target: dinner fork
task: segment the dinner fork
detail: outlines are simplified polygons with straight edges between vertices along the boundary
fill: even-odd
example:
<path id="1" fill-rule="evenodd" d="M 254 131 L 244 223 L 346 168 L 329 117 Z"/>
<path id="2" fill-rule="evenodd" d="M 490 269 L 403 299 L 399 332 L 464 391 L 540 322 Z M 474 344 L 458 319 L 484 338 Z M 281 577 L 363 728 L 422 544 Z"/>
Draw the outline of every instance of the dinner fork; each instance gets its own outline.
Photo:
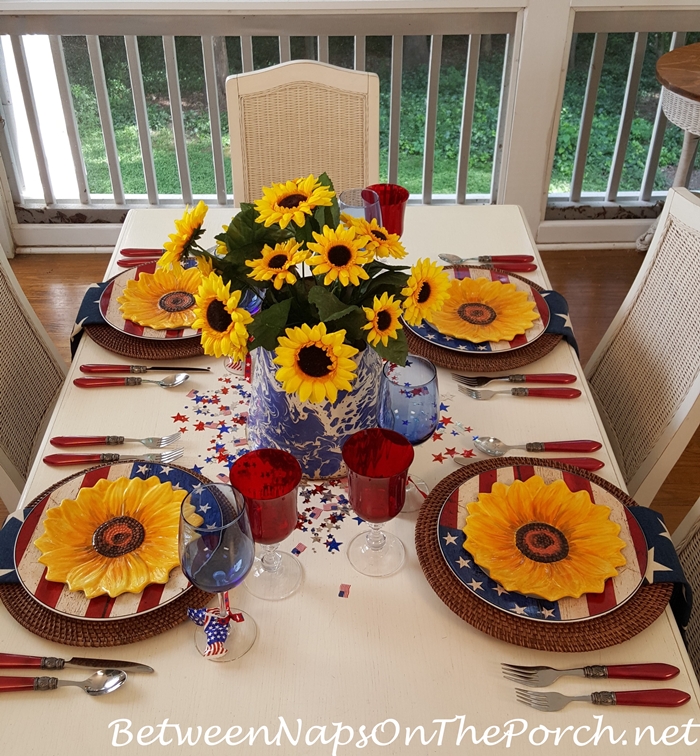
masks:
<path id="1" fill-rule="evenodd" d="M 503 376 L 464 376 L 452 373 L 452 378 L 457 382 L 472 388 L 479 388 L 493 381 L 505 381 L 513 383 L 522 383 L 527 382 L 565 384 L 572 383 L 577 380 L 577 375 L 562 373 L 538 374 L 514 374 Z"/>
<path id="2" fill-rule="evenodd" d="M 691 697 L 688 693 L 675 689 L 658 689 L 614 692 L 608 691 L 601 691 L 581 696 L 567 696 L 554 692 L 545 692 L 520 689 L 516 688 L 516 696 L 518 701 L 540 711 L 559 711 L 572 701 L 583 701 L 599 705 L 625 705 L 671 707 L 681 706 L 689 701 Z"/>
<path id="3" fill-rule="evenodd" d="M 179 440 L 181 436 L 180 432 L 176 432 L 167 436 L 157 437 L 135 438 L 131 438 L 113 435 L 105 436 L 62 436 L 51 438 L 50 442 L 53 446 L 60 447 L 68 447 L 98 445 L 121 445 L 125 443 L 140 443 L 149 448 L 155 449 L 165 447 Z"/>
<path id="4" fill-rule="evenodd" d="M 458 385 L 459 390 L 473 399 L 480 400 L 487 400 L 498 394 L 505 394 L 520 397 L 544 397 L 564 399 L 571 399 L 581 396 L 581 391 L 577 389 L 561 388 L 525 388 L 519 387 L 506 390 L 475 390 L 463 385 Z"/>
<path id="5" fill-rule="evenodd" d="M 508 664 L 501 664 L 504 677 L 512 681 L 534 688 L 545 687 L 549 685 L 560 677 L 566 675 L 587 678 L 633 679 L 644 680 L 667 680 L 679 675 L 679 668 L 666 664 L 651 663 L 646 664 L 612 665 L 594 665 L 569 669 L 557 669 L 545 666 L 523 666 Z"/>
<path id="6" fill-rule="evenodd" d="M 46 464 L 57 466 L 68 465 L 75 465 L 89 463 L 106 463 L 130 461 L 141 461 L 164 464 L 173 462 L 184 454 L 184 448 L 179 448 L 160 453 L 139 455 L 122 455 L 113 453 L 75 454 L 55 454 L 44 457 L 43 460 Z"/>

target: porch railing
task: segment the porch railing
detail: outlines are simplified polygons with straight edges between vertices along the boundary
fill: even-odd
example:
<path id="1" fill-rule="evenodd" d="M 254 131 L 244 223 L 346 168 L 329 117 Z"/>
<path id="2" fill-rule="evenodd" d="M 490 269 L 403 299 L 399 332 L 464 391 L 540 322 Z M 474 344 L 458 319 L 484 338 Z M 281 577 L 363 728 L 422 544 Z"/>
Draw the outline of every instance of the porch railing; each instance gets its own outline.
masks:
<path id="1" fill-rule="evenodd" d="M 273 11 L 258 3 L 231 2 L 167 3 L 152 2 L 109 4 L 96 0 L 87 14 L 79 3 L 45 3 L 28 12 L 27 4 L 6 2 L 0 10 L 4 57 L 0 62 L 0 150 L 12 206 L 7 216 L 15 244 L 26 247 L 98 247 L 113 244 L 121 218 L 130 207 L 191 203 L 202 197 L 218 205 L 234 205 L 227 156 L 227 122 L 219 85 L 222 78 L 221 45 L 229 51 L 229 65 L 223 75 L 301 56 L 366 70 L 369 50 L 381 39 L 386 57 L 379 70 L 382 89 L 382 169 L 385 180 L 401 182 L 406 149 L 402 141 L 410 114 L 402 105 L 402 83 L 412 65 L 405 55 L 414 41 L 427 39 L 427 75 L 422 143 L 422 168 L 418 185 L 412 188 L 412 201 L 427 203 L 504 202 L 520 204 L 538 241 L 545 244 L 629 243 L 641 232 L 665 191 L 654 188 L 667 122 L 657 105 L 641 183 L 635 192 L 621 186 L 649 34 L 672 32 L 671 48 L 694 40 L 700 25 L 700 8 L 690 0 L 679 0 L 670 11 L 661 3 L 619 0 L 613 9 L 603 0 L 524 0 L 519 9 L 503 0 L 450 2 L 400 2 L 354 3 L 343 0 L 278 4 Z M 586 190 L 585 171 L 596 122 L 596 105 L 609 34 L 634 33 L 625 89 L 605 192 Z M 568 191 L 550 191 L 561 105 L 568 83 L 566 72 L 574 44 L 587 35 L 594 36 Z M 208 183 L 192 175 L 191 137 L 181 83 L 184 62 L 178 54 L 179 37 L 199 37 L 211 156 Z M 140 50 L 144 37 L 160 37 L 173 156 L 180 191 L 163 193 L 154 127 L 149 118 L 149 99 Z M 125 157 L 116 129 L 103 48 L 105 37 L 122 37 L 141 175 L 138 192 L 124 178 Z M 457 134 L 448 161 L 455 180 L 451 187 L 435 186 L 436 158 L 445 137 L 438 121 L 445 50 L 458 40 L 464 49 Z M 82 111 L 76 112 L 75 93 L 65 45 L 78 39 L 85 46 L 103 149 L 102 183 L 109 191 L 90 191 L 96 182 L 92 155 L 86 160 Z M 478 96 L 486 46 L 497 42 L 498 86 L 489 95 L 494 117 L 489 181 L 474 191 L 474 111 L 485 104 Z M 39 73 L 31 66 L 38 35 L 44 35 L 47 67 Z M 42 111 L 48 81 L 60 106 L 49 120 Z M 595 207 L 626 208 L 627 219 L 597 219 Z M 275 37 L 276 59 L 260 62 L 260 40 Z M 338 62 L 338 37 L 352 37 L 351 55 Z M 60 162 L 51 135 L 58 123 L 65 134 Z M 573 207 L 575 219 L 565 219 Z"/>

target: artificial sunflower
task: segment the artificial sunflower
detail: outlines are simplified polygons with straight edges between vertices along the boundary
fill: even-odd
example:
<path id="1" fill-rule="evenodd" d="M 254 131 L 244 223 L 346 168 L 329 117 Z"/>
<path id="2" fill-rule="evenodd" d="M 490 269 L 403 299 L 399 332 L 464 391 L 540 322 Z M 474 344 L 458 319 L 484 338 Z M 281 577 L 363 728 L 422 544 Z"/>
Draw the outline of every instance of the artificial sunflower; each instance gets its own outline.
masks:
<path id="1" fill-rule="evenodd" d="M 140 325 L 158 330 L 179 329 L 189 327 L 195 322 L 195 297 L 202 279 L 199 269 L 195 267 L 185 270 L 179 263 L 175 263 L 171 268 L 156 267 L 155 273 L 141 273 L 137 279 L 129 280 L 122 294 L 118 299 L 120 310 L 124 318 Z"/>
<path id="2" fill-rule="evenodd" d="M 228 356 L 237 361 L 245 358 L 249 336 L 246 326 L 254 320 L 249 312 L 238 306 L 241 295 L 240 289 L 230 293 L 230 283 L 225 284 L 217 273 L 212 273 L 203 280 L 195 297 L 197 308 L 193 327 L 202 329 L 201 342 L 206 354 L 213 355 L 217 357 Z"/>
<path id="3" fill-rule="evenodd" d="M 310 242 L 306 246 L 316 254 L 308 260 L 314 275 L 326 274 L 323 283 L 326 286 L 338 279 L 344 287 L 351 283 L 355 286 L 359 286 L 360 279 L 368 279 L 369 275 L 362 266 L 372 260 L 373 254 L 365 249 L 369 236 L 358 236 L 354 227 L 348 228 L 341 225 L 334 229 L 325 225 L 320 233 L 312 232 L 316 243 Z"/>
<path id="4" fill-rule="evenodd" d="M 172 569 L 179 565 L 178 538 L 180 510 L 186 491 L 174 489 L 169 482 L 162 483 L 157 477 L 131 478 L 121 477 L 115 480 L 101 479 L 91 488 L 82 488 L 75 499 L 64 499 L 60 505 L 48 510 L 44 522 L 44 534 L 34 542 L 42 554 L 38 561 L 47 566 L 46 579 L 67 584 L 71 591 L 83 591 L 88 599 L 105 594 L 113 598 L 123 593 L 138 593 L 151 583 L 166 584 Z"/>
<path id="5" fill-rule="evenodd" d="M 181 261 L 189 252 L 203 233 L 202 225 L 208 209 L 207 205 L 200 200 L 194 209 L 187 207 L 181 219 L 175 221 L 176 233 L 169 235 L 169 241 L 163 244 L 165 251 L 158 261 L 159 266 L 166 268 Z"/>
<path id="6" fill-rule="evenodd" d="M 625 557 L 621 553 L 626 543 L 618 537 L 620 526 L 610 520 L 609 507 L 593 504 L 587 491 L 571 492 L 562 479 L 546 484 L 540 476 L 534 476 L 525 481 L 516 481 L 510 485 L 495 482 L 490 493 L 479 493 L 478 501 L 467 504 L 469 514 L 464 531 L 467 537 L 465 547 L 484 570 L 507 590 L 532 595 L 553 601 L 566 597 L 578 598 L 585 593 L 603 592 L 605 580 L 618 574 L 616 568 L 625 564 Z"/>
<path id="7" fill-rule="evenodd" d="M 404 313 L 404 320 L 410 325 L 417 325 L 424 319 L 428 319 L 433 312 L 439 309 L 448 296 L 450 281 L 448 274 L 440 266 L 426 258 L 418 261 L 411 269 L 411 275 L 401 293 L 405 298 L 403 303 Z"/>
<path id="8" fill-rule="evenodd" d="M 319 403 L 327 399 L 332 403 L 336 401 L 338 390 L 350 391 L 356 368 L 355 362 L 351 358 L 358 353 L 357 348 L 344 344 L 345 330 L 327 333 L 325 324 L 321 323 L 312 327 L 304 323 L 301 327 L 286 328 L 286 336 L 280 336 L 278 340 L 279 345 L 275 350 L 276 356 L 273 361 L 281 367 L 276 373 L 276 379 L 281 382 L 286 393 L 297 393 L 302 402 L 309 400 L 313 403 Z"/>
<path id="9" fill-rule="evenodd" d="M 354 227 L 358 235 L 368 236 L 369 240 L 366 245 L 366 249 L 378 258 L 390 257 L 400 259 L 404 257 L 407 253 L 397 234 L 390 234 L 384 227 L 380 226 L 375 217 L 368 221 L 364 218 L 358 218 L 342 213 L 341 219 L 346 227 Z"/>
<path id="10" fill-rule="evenodd" d="M 285 242 L 276 244 L 274 248 L 266 244 L 261 251 L 262 257 L 254 260 L 246 260 L 245 264 L 254 269 L 248 275 L 255 280 L 260 281 L 273 280 L 274 289 L 280 290 L 284 283 L 294 284 L 298 278 L 290 269 L 307 259 L 309 255 L 308 251 L 300 248 L 300 243 L 290 239 Z"/>
<path id="11" fill-rule="evenodd" d="M 485 278 L 465 279 L 451 281 L 448 300 L 428 318 L 441 333 L 474 343 L 505 341 L 510 341 L 517 335 L 525 333 L 539 317 L 535 302 L 529 299 L 526 292 L 517 290 L 514 284 L 495 281 Z"/>
<path id="12" fill-rule="evenodd" d="M 255 206 L 258 213 L 255 221 L 268 227 L 276 223 L 284 230 L 293 220 L 297 227 L 303 227 L 306 221 L 306 217 L 312 215 L 314 209 L 319 206 L 331 206 L 335 194 L 333 190 L 323 184 L 312 175 L 305 178 L 301 178 L 283 183 L 275 183 L 270 187 L 263 187 L 263 198 L 256 201 Z"/>
<path id="13" fill-rule="evenodd" d="M 401 310 L 401 303 L 397 301 L 385 291 L 379 299 L 375 295 L 372 308 L 362 307 L 368 322 L 362 329 L 370 331 L 366 339 L 372 346 L 380 342 L 386 347 L 389 338 L 397 338 L 397 330 L 403 328 L 400 322 Z"/>

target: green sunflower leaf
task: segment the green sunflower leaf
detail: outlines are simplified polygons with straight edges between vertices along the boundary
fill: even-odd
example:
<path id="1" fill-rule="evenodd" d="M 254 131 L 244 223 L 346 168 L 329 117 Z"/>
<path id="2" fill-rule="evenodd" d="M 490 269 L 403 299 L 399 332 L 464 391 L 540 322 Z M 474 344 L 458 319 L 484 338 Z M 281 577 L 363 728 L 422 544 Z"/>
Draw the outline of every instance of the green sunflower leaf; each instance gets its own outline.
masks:
<path id="1" fill-rule="evenodd" d="M 363 326 L 367 324 L 367 320 L 362 310 L 356 306 L 352 306 L 334 316 L 324 319 L 328 332 L 335 332 L 344 329 L 346 332 L 345 342 L 350 343 L 361 341 L 366 341 L 367 332 L 363 330 Z"/>
<path id="2" fill-rule="evenodd" d="M 253 322 L 248 325 L 248 330 L 253 339 L 250 349 L 262 347 L 270 351 L 274 350 L 278 344 L 278 337 L 282 335 L 286 326 L 290 308 L 291 300 L 284 300 L 260 312 L 254 316 Z"/>
<path id="3" fill-rule="evenodd" d="M 366 306 L 371 306 L 375 296 L 380 297 L 385 292 L 399 299 L 402 290 L 406 285 L 409 276 L 405 273 L 397 271 L 389 271 L 363 282 L 360 294 L 362 303 Z"/>
<path id="4" fill-rule="evenodd" d="M 321 321 L 325 321 L 333 317 L 337 317 L 339 313 L 344 313 L 349 310 L 348 305 L 344 303 L 322 285 L 315 285 L 309 291 L 307 300 L 316 306 Z"/>
<path id="5" fill-rule="evenodd" d="M 397 338 L 394 339 L 390 338 L 385 346 L 380 342 L 372 347 L 384 359 L 402 366 L 405 365 L 408 353 L 408 346 L 404 330 L 402 329 L 397 331 Z"/>
<path id="6" fill-rule="evenodd" d="M 340 223 L 340 213 L 337 195 L 334 188 L 333 183 L 329 176 L 324 171 L 318 178 L 321 184 L 328 187 L 335 193 L 330 207 L 323 207 L 324 213 L 324 219 L 321 225 L 329 225 L 335 230 Z"/>

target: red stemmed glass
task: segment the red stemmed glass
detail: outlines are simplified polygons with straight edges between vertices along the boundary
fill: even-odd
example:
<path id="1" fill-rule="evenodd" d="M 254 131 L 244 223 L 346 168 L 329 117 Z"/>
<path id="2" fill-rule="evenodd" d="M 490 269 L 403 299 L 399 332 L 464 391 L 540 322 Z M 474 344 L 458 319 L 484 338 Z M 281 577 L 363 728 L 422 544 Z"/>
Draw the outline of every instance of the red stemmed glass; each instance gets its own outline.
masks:
<path id="1" fill-rule="evenodd" d="M 385 576 L 393 574 L 402 566 L 405 556 L 404 546 L 398 537 L 381 529 L 382 525 L 399 514 L 404 505 L 408 472 L 414 457 L 413 447 L 405 437 L 391 429 L 370 428 L 353 434 L 342 447 L 343 459 L 348 469 L 348 488 L 350 504 L 358 515 L 369 523 L 369 530 L 361 533 L 350 543 L 347 553 L 349 561 L 357 571 L 369 576 Z"/>
<path id="2" fill-rule="evenodd" d="M 408 190 L 397 184 L 375 184 L 367 187 L 378 195 L 383 227 L 391 234 L 397 234 L 401 236 L 403 232 L 404 217 L 406 205 L 409 198 L 409 194 Z"/>
<path id="3" fill-rule="evenodd" d="M 280 449 L 259 449 L 250 452 L 237 459 L 230 469 L 230 484 L 243 495 L 254 541 L 263 546 L 262 555 L 256 556 L 253 566 L 245 582 L 247 588 L 254 596 L 269 600 L 280 600 L 293 594 L 301 584 L 302 568 L 298 560 L 292 555 L 278 551 L 279 543 L 293 533 L 297 523 L 297 488 L 302 476 L 300 465 L 293 455 Z"/>

